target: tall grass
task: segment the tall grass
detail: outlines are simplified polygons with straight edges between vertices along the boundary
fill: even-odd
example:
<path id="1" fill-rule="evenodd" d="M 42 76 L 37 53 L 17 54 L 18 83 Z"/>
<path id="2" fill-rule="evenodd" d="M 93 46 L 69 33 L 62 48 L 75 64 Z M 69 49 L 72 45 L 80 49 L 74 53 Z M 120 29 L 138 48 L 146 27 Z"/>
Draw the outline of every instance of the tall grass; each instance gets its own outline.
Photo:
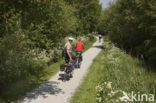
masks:
<path id="1" fill-rule="evenodd" d="M 105 39 L 104 40 L 103 49 L 101 53 L 95 58 L 94 62 L 90 68 L 88 74 L 83 81 L 83 82 L 77 90 L 75 94 L 73 96 L 71 100 L 71 103 L 97 103 L 95 102 L 102 103 L 117 103 L 117 102 L 121 103 L 123 102 L 119 99 L 123 96 L 123 91 L 129 94 L 133 91 L 134 93 L 139 94 L 156 94 L 156 82 L 155 77 L 156 79 L 156 73 L 148 70 L 147 68 L 142 66 L 136 58 L 133 58 L 129 55 L 123 52 L 118 48 L 113 45 L 109 40 Z M 121 92 L 118 94 L 113 96 L 109 96 L 111 92 L 116 92 L 116 91 Z M 105 88 L 105 83 L 107 84 L 111 83 L 111 89 L 113 90 L 109 90 L 109 88 Z M 137 103 L 147 103 L 146 101 L 140 102 L 137 101 Z"/>

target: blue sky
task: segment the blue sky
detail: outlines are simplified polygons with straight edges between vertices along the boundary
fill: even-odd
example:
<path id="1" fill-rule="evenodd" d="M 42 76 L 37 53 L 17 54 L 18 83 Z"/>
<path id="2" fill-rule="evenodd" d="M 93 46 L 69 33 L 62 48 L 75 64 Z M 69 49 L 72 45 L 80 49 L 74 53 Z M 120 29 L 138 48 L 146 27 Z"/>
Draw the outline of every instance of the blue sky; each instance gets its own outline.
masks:
<path id="1" fill-rule="evenodd" d="M 109 2 L 115 1 L 113 0 L 100 0 L 100 4 L 101 3 L 103 8 L 107 8 L 109 6 Z"/>

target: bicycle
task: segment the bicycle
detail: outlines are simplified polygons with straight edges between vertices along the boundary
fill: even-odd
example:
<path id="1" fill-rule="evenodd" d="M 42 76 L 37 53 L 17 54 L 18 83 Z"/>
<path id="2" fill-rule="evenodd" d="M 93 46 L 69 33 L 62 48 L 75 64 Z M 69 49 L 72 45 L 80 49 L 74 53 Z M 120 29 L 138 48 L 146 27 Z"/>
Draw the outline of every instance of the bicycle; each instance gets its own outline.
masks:
<path id="1" fill-rule="evenodd" d="M 82 52 L 76 51 L 77 63 L 76 67 L 79 68 L 80 68 L 82 61 Z"/>
<path id="2" fill-rule="evenodd" d="M 69 79 L 67 78 L 72 78 L 73 74 L 73 71 L 74 69 L 71 63 L 69 62 L 70 63 L 61 64 L 60 67 L 60 71 L 63 71 L 64 73 L 64 75 L 63 80 L 66 81 Z"/>
<path id="3" fill-rule="evenodd" d="M 103 39 L 99 37 L 99 43 L 101 43 L 101 39 Z"/>

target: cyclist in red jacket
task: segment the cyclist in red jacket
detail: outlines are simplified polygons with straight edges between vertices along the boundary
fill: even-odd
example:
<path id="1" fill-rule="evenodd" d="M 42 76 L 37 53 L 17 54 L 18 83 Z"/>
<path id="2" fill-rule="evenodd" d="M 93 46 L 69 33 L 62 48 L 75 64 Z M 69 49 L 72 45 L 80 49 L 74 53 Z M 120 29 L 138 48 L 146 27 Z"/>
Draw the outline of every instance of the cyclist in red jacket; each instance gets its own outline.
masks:
<path id="1" fill-rule="evenodd" d="M 76 52 L 81 52 L 81 56 L 82 54 L 82 48 L 85 49 L 85 47 L 80 37 L 79 40 L 76 45 Z"/>

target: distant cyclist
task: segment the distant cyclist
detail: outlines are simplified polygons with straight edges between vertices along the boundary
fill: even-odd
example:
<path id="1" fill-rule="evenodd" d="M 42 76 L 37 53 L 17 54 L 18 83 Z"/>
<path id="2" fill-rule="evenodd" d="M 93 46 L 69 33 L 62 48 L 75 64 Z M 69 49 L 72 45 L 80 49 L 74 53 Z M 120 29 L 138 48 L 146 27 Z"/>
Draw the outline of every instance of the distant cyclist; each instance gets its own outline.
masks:
<path id="1" fill-rule="evenodd" d="M 103 35 L 99 34 L 99 42 L 101 42 L 102 36 Z"/>
<path id="2" fill-rule="evenodd" d="M 76 45 L 76 52 L 81 52 L 81 57 L 82 55 L 82 48 L 85 49 L 84 43 L 83 43 L 81 38 L 79 38 L 79 40 Z"/>

